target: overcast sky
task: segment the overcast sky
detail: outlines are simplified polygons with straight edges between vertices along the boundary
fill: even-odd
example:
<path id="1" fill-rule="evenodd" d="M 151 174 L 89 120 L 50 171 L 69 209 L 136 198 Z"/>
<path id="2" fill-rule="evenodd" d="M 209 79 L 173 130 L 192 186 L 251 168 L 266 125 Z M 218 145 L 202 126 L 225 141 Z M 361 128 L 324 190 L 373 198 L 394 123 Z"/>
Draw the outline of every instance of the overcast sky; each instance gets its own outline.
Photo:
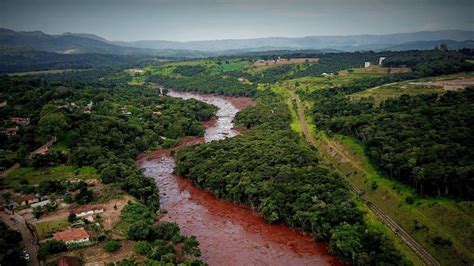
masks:
<path id="1" fill-rule="evenodd" d="M 127 41 L 153 39 L 180 41 L 236 38 L 234 39 L 277 36 L 288 37 L 320 35 L 376 34 L 410 32 L 426 30 L 455 29 L 474 30 L 474 0 L 345 0 L 204 0 L 47 0 L 0 0 L 0 27 L 23 31 L 40 30 L 50 34 L 58 34 L 66 32 L 83 33 L 92 33 L 111 40 L 120 40 Z"/>

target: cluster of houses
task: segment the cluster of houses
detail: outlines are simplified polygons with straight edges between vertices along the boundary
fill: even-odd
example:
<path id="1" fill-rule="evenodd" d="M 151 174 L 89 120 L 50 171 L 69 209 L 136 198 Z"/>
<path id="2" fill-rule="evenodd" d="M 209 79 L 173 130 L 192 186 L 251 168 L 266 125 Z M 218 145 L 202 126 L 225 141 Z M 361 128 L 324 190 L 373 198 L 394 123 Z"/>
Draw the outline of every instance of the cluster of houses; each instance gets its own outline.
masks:
<path id="1" fill-rule="evenodd" d="M 51 203 L 47 196 L 41 197 L 37 194 L 38 195 L 29 194 L 25 194 L 27 195 L 15 195 L 7 202 L 2 202 L 3 207 L 7 207 L 11 209 L 15 209 L 20 207 L 29 207 L 33 208 L 38 207 L 43 207 Z"/>
<path id="2" fill-rule="evenodd" d="M 4 130 L 4 134 L 8 136 L 12 136 L 16 135 L 20 127 L 22 127 L 26 126 L 30 124 L 30 120 L 29 118 L 17 117 L 11 117 L 9 120 L 10 123 L 14 125 L 13 127 L 9 127 Z"/>
<path id="3" fill-rule="evenodd" d="M 70 225 L 73 227 L 69 228 L 62 231 L 56 232 L 53 234 L 53 238 L 56 240 L 65 242 L 67 244 L 78 244 L 85 245 L 89 244 L 91 240 L 91 236 L 89 232 L 85 228 L 81 227 L 74 227 L 84 223 L 80 220 Z M 83 218 L 91 222 L 95 221 L 94 220 L 94 216 L 104 212 L 104 208 L 101 206 L 80 206 L 82 207 L 75 208 L 70 211 L 71 214 L 75 214 L 76 218 Z"/>
<path id="4" fill-rule="evenodd" d="M 93 102 L 91 101 L 86 105 L 82 107 L 74 102 L 63 104 L 65 105 L 60 106 L 60 108 L 64 108 L 70 111 L 73 111 L 79 109 L 80 111 L 81 112 L 85 114 L 89 114 L 92 112 Z"/>
<path id="5" fill-rule="evenodd" d="M 79 219 L 71 225 L 73 227 L 53 234 L 53 239 L 63 241 L 67 244 L 75 243 L 76 244 L 85 244 L 89 243 L 90 235 L 83 227 L 73 228 L 79 226 L 84 225 L 84 219 L 90 222 L 94 222 L 94 218 L 99 214 L 104 213 L 104 207 L 99 205 L 94 205 L 92 206 L 80 206 L 70 209 L 68 213 L 73 214 Z M 24 195 L 16 195 L 12 196 L 8 203 L 4 204 L 11 208 L 24 208 L 29 207 L 32 209 L 39 207 L 44 207 L 49 204 L 58 204 L 54 201 L 50 200 L 47 196 L 41 198 L 39 195 L 28 194 Z"/>

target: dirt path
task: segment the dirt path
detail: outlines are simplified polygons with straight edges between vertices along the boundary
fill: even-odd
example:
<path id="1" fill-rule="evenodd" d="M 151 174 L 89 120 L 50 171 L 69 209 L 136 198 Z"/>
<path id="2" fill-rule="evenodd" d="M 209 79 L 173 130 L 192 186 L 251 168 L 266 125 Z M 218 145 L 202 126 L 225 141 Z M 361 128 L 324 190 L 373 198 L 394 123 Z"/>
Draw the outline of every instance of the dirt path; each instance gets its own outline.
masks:
<path id="1" fill-rule="evenodd" d="M 20 167 L 19 163 L 16 163 L 9 168 L 1 173 L 0 172 L 0 177 L 2 177 L 2 178 L 7 176 L 9 174 L 15 170 Z"/>
<path id="2" fill-rule="evenodd" d="M 430 253 L 426 251 L 422 245 L 418 243 L 415 239 L 400 226 L 395 221 L 382 211 L 382 209 L 372 202 L 365 196 L 364 196 L 360 190 L 351 184 L 351 187 L 354 193 L 356 193 L 377 216 L 381 220 L 388 225 L 389 228 L 409 247 L 428 265 L 441 265 Z M 317 145 L 314 139 L 311 135 L 308 129 L 308 125 L 305 116 L 305 111 L 300 99 L 293 90 L 290 90 L 292 99 L 296 104 L 298 116 L 304 136 L 308 143 L 314 146 L 315 148 L 320 149 L 322 145 Z M 355 168 L 365 174 L 368 173 L 366 169 L 357 162 L 348 156 L 342 151 L 329 139 L 324 134 L 321 141 L 325 142 L 334 153 L 346 160 Z"/>

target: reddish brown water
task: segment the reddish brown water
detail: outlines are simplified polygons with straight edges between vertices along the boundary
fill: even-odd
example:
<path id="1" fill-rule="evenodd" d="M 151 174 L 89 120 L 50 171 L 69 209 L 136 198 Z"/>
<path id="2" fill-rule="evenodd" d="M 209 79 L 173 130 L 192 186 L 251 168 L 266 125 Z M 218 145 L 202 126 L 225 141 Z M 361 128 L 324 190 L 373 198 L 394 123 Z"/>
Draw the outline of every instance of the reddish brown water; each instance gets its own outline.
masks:
<path id="1" fill-rule="evenodd" d="M 162 207 L 169 212 L 161 219 L 175 222 L 179 224 L 183 233 L 187 235 L 195 235 L 199 240 L 202 253 L 202 259 L 211 265 L 340 265 L 339 261 L 333 256 L 328 253 L 327 244 L 315 243 L 310 235 L 283 225 L 272 225 L 265 223 L 261 216 L 247 207 L 220 200 L 215 197 L 211 193 L 197 187 L 188 180 L 178 177 L 172 173 L 176 163 L 170 155 L 171 151 L 183 146 L 204 141 L 211 141 L 236 136 L 239 132 L 233 129 L 232 121 L 238 110 L 251 102 L 212 95 L 201 95 L 171 91 L 168 95 L 185 99 L 193 98 L 218 106 L 217 120 L 205 124 L 207 129 L 204 138 L 188 138 L 179 147 L 153 152 L 142 157 L 137 161 L 145 171 L 145 175 L 153 177 L 156 181 L 160 189 Z"/>

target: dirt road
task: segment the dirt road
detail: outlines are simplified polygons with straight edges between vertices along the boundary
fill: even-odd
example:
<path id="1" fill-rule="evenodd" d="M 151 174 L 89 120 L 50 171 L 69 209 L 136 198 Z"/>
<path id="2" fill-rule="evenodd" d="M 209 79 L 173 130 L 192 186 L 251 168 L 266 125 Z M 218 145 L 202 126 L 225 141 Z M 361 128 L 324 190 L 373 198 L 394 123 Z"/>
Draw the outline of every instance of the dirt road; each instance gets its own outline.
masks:
<path id="1" fill-rule="evenodd" d="M 382 209 L 372 202 L 366 197 L 362 195 L 362 191 L 352 185 L 351 186 L 353 192 L 360 197 L 377 216 L 381 220 L 409 247 L 428 265 L 433 265 L 437 266 L 441 264 L 428 252 L 408 233 L 391 218 L 381 210 Z M 305 111 L 300 99 L 293 90 L 290 90 L 292 100 L 296 103 L 297 113 L 305 139 L 310 144 L 317 148 L 321 148 L 316 143 L 313 137 L 308 130 L 308 125 L 305 116 Z M 347 156 L 344 152 L 340 151 L 336 145 L 330 141 L 327 137 L 323 137 L 322 140 L 331 147 L 332 152 L 336 152 L 338 156 L 343 158 L 352 164 L 357 169 L 365 174 L 367 173 L 364 168 L 356 162 Z"/>

